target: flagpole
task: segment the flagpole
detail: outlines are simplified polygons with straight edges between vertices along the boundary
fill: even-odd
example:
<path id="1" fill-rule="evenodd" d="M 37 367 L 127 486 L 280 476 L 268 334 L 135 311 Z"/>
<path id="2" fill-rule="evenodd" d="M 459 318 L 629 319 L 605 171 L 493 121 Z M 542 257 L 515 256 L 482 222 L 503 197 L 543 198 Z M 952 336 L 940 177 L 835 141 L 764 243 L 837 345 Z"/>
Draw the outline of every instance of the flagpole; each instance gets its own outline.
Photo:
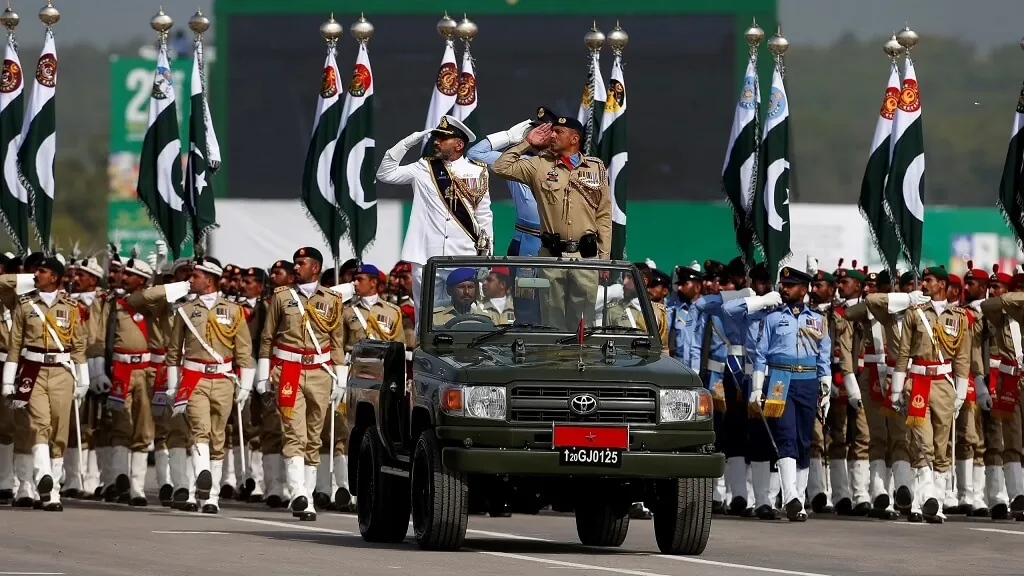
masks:
<path id="1" fill-rule="evenodd" d="M 896 36 L 897 41 L 903 48 L 906 62 L 912 64 L 911 50 L 915 47 L 919 40 L 918 34 L 909 28 L 909 23 L 905 23 L 904 29 L 898 32 Z M 906 239 L 901 238 L 902 250 L 911 267 L 913 280 L 914 290 L 918 291 L 920 262 L 913 262 L 909 257 L 909 252 Z M 899 226 L 896 231 L 900 232 Z M 897 138 L 894 133 L 893 138 Z M 892 144 L 895 145 L 895 139 Z"/>
<path id="2" fill-rule="evenodd" d="M 203 93 L 201 100 L 204 108 L 202 112 L 204 120 L 204 130 L 205 128 L 205 118 L 208 112 L 205 108 L 205 92 L 206 88 L 205 75 L 205 65 L 203 51 L 203 35 L 210 27 L 210 20 L 202 14 L 201 8 L 189 19 L 188 25 L 194 34 L 194 57 L 200 76 L 200 81 Z M 206 257 L 206 234 L 200 229 L 198 219 L 198 204 L 194 188 L 184 192 L 191 198 L 192 213 L 191 217 L 194 253 L 196 257 Z M 189 173 L 188 180 L 194 179 L 197 175 Z M 209 150 L 203 150 L 202 153 L 209 157 Z M 190 157 L 192 153 L 190 149 L 188 153 Z M 196 136 L 191 135 L 190 140 Z M 190 110 L 190 114 L 196 113 Z M 191 148 L 192 142 L 188 142 Z"/>
<path id="3" fill-rule="evenodd" d="M 595 116 L 594 99 L 597 92 L 596 79 L 599 71 L 596 66 L 600 53 L 607 37 L 597 28 L 595 20 L 592 29 L 585 34 L 584 41 L 590 52 L 590 56 L 588 60 L 588 78 L 589 104 L 590 110 L 587 116 L 583 149 L 584 155 L 591 155 L 594 151 Z"/>

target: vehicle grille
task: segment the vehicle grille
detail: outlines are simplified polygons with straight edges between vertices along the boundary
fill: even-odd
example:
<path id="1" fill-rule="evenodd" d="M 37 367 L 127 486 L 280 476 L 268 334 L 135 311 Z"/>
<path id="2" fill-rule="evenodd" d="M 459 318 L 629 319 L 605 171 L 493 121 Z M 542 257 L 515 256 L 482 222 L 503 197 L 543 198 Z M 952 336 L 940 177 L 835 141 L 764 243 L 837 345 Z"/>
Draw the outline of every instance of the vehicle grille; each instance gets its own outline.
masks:
<path id="1" fill-rule="evenodd" d="M 538 384 L 534 385 L 513 385 L 510 390 L 509 405 L 509 417 L 511 422 L 545 423 L 576 422 L 619 424 L 653 424 L 657 422 L 657 389 L 637 386 L 625 387 L 570 386 L 555 384 Z M 569 411 L 569 401 L 574 395 L 588 393 L 598 400 L 598 409 L 593 413 L 582 416 Z"/>

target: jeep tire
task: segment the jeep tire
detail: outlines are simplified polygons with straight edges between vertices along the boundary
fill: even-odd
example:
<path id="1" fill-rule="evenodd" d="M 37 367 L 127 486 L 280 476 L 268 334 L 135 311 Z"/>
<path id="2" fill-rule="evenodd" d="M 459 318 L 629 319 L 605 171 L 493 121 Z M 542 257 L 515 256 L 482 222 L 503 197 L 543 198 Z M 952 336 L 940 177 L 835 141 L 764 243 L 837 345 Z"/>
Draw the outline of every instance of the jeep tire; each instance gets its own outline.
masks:
<path id="1" fill-rule="evenodd" d="M 656 489 L 657 501 L 653 511 L 654 515 L 653 520 L 657 544 L 662 554 L 679 555 L 699 555 L 705 550 L 710 534 L 712 515 L 712 485 L 714 478 L 676 478 L 656 481 Z"/>
<path id="2" fill-rule="evenodd" d="M 410 483 L 413 525 L 416 540 L 421 549 L 454 551 L 459 549 L 464 542 L 468 523 L 469 494 L 466 475 L 447 470 L 442 465 L 441 446 L 433 430 L 429 428 L 419 436 L 413 455 Z"/>
<path id="3" fill-rule="evenodd" d="M 627 535 L 630 519 L 628 513 L 619 516 L 609 504 L 598 502 L 578 503 L 575 508 L 575 517 L 578 536 L 582 544 L 590 546 L 615 547 L 621 546 Z"/>
<path id="4" fill-rule="evenodd" d="M 360 445 L 356 481 L 358 489 L 357 512 L 360 533 L 364 541 L 382 543 L 398 543 L 403 541 L 407 535 L 410 510 L 410 502 L 404 495 L 408 494 L 408 479 L 381 472 L 381 466 L 385 464 L 385 455 L 375 426 L 365 430 Z"/>

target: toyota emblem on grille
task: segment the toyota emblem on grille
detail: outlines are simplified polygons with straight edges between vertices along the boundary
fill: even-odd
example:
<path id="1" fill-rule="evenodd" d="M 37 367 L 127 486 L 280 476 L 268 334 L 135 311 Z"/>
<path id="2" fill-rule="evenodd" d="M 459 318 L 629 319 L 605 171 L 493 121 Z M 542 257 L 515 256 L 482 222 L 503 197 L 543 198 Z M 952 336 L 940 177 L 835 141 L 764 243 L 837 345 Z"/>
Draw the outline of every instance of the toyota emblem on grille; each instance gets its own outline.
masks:
<path id="1" fill-rule="evenodd" d="M 569 401 L 569 407 L 571 412 L 578 415 L 588 415 L 596 411 L 598 407 L 597 399 L 593 395 L 582 393 L 571 397 Z"/>

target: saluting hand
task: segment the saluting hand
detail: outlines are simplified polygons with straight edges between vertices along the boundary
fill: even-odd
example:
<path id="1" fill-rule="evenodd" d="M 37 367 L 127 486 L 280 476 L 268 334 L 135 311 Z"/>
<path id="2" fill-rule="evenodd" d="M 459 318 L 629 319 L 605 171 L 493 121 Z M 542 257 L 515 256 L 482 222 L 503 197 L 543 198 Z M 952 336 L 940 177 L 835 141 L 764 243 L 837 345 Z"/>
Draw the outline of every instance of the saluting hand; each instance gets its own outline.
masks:
<path id="1" fill-rule="evenodd" d="M 526 136 L 526 141 L 532 146 L 536 148 L 541 148 L 546 146 L 549 140 L 552 130 L 550 123 L 545 123 L 531 130 Z"/>

